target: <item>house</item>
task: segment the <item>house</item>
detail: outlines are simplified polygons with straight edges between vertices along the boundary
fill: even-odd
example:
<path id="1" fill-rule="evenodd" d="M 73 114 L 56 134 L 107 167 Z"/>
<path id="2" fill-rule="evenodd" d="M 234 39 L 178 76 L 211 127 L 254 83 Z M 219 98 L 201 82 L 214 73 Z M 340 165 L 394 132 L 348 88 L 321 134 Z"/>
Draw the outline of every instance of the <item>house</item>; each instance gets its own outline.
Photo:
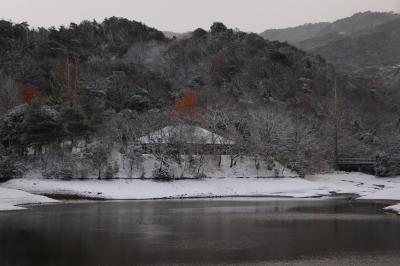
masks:
<path id="1" fill-rule="evenodd" d="M 174 126 L 168 126 L 144 136 L 140 137 L 137 141 L 141 146 L 144 153 L 150 153 L 156 149 L 166 148 L 173 149 L 182 154 L 212 154 L 223 155 L 228 154 L 234 147 L 235 142 L 213 132 L 197 126 L 183 125 L 178 125 Z"/>

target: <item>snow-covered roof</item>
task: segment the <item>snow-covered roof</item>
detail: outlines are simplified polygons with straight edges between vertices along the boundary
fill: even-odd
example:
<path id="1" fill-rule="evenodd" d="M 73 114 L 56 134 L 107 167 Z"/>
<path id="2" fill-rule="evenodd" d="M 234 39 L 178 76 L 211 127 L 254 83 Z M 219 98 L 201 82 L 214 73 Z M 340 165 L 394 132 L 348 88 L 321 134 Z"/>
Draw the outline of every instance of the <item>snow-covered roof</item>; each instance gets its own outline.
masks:
<path id="1" fill-rule="evenodd" d="M 176 126 L 168 126 L 161 129 L 157 131 L 151 133 L 138 139 L 138 142 L 142 144 L 161 143 L 171 143 L 179 141 L 190 144 L 234 144 L 234 142 L 230 140 L 212 132 L 200 127 L 196 126 L 182 125 Z"/>

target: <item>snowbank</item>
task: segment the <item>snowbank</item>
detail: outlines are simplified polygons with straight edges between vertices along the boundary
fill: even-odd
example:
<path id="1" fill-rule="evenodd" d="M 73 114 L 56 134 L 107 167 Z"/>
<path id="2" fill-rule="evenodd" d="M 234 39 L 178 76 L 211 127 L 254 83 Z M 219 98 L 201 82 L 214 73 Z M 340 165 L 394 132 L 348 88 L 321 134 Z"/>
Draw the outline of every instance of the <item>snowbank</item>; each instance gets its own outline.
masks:
<path id="1" fill-rule="evenodd" d="M 58 201 L 43 196 L 35 195 L 23 191 L 12 189 L 11 189 L 0 187 L 0 211 L 13 210 L 21 210 L 26 209 L 17 205 L 31 204 L 48 203 L 53 203 Z"/>
<path id="2" fill-rule="evenodd" d="M 160 182 L 152 180 L 124 179 L 107 181 L 91 180 L 76 180 L 66 181 L 51 179 L 30 178 L 11 180 L 1 185 L 2 189 L 0 197 L 0 204 L 6 204 L 13 205 L 29 203 L 35 203 L 36 200 L 18 201 L 14 204 L 12 199 L 5 200 L 2 192 L 5 188 L 16 189 L 39 194 L 59 194 L 79 196 L 87 198 L 118 199 L 160 199 L 171 198 L 214 197 L 257 196 L 268 196 L 275 197 L 279 196 L 300 198 L 324 196 L 335 194 L 359 194 L 359 199 L 380 200 L 400 201 L 400 178 L 380 178 L 360 173 L 334 173 L 329 174 L 310 176 L 305 179 L 295 178 L 212 178 L 197 180 L 192 179 L 169 182 Z M 386 208 L 400 213 L 400 204 Z M 9 192 L 9 197 L 15 195 Z M 25 192 L 16 191 L 20 194 Z M 30 195 L 36 197 L 41 196 Z"/>
<path id="3" fill-rule="evenodd" d="M 249 178 L 244 179 L 234 178 L 225 178 L 221 179 L 184 180 L 169 182 L 161 182 L 150 180 L 119 180 L 107 181 L 89 180 L 81 181 L 75 180 L 69 181 L 29 179 L 22 179 L 12 180 L 4 184 L 3 187 L 16 188 L 33 193 L 48 194 L 76 195 L 89 198 L 118 199 L 153 199 L 176 198 L 206 197 L 251 196 L 277 196 L 300 197 L 307 197 L 320 196 L 320 192 L 325 190 L 319 184 L 298 178 L 263 179 Z"/>
<path id="4" fill-rule="evenodd" d="M 370 175 L 359 173 L 333 173 L 335 174 L 318 175 L 309 177 L 308 180 L 315 182 L 326 187 L 330 191 L 337 193 L 349 193 L 356 194 L 360 196 L 358 199 L 375 200 L 381 200 L 400 201 L 400 177 L 392 178 L 379 178 Z M 400 215 L 400 208 L 398 204 L 394 206 L 390 206 L 385 210 L 397 211 Z"/>
<path id="5" fill-rule="evenodd" d="M 392 211 L 397 213 L 400 214 L 400 204 L 391 206 L 385 208 L 385 210 Z"/>

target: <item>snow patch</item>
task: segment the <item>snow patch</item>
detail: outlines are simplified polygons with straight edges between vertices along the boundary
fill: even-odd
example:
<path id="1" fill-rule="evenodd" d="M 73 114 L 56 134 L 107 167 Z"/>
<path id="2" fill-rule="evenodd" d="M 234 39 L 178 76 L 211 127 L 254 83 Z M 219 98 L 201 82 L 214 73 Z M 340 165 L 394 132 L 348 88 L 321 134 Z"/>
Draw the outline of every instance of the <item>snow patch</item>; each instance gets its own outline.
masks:
<path id="1" fill-rule="evenodd" d="M 188 144 L 226 144 L 234 144 L 234 142 L 223 137 L 198 126 L 181 125 L 179 126 L 168 126 L 140 138 L 137 141 L 142 144 L 161 143 L 169 143 L 178 140 L 183 141 Z"/>
<path id="2" fill-rule="evenodd" d="M 399 214 L 400 216 L 400 204 L 396 204 L 398 205 L 395 205 L 384 208 L 386 210 L 395 212 Z"/>
<path id="3" fill-rule="evenodd" d="M 183 155 L 180 164 L 171 161 L 168 170 L 175 178 L 193 178 L 200 174 L 210 178 L 257 178 L 274 177 L 278 176 L 283 177 L 296 177 L 299 175 L 276 162 L 272 162 L 272 164 L 261 159 L 256 160 L 250 156 L 243 156 L 234 160 L 234 165 L 231 166 L 231 157 L 228 155 L 203 155 L 200 161 L 199 156 L 195 156 L 198 164 L 194 167 L 190 165 L 190 157 Z M 143 161 L 132 164 L 121 154 L 116 151 L 113 155 L 113 161 L 119 165 L 119 171 L 116 176 L 122 178 L 152 178 L 154 169 L 158 169 L 160 163 L 153 155 L 147 154 L 143 155 Z"/>
<path id="4" fill-rule="evenodd" d="M 0 187 L 0 211 L 18 210 L 22 210 L 26 208 L 24 208 L 16 205 L 32 204 L 51 203 L 59 202 L 44 196 L 35 195 L 19 190 Z"/>
<path id="5" fill-rule="evenodd" d="M 169 182 L 161 182 L 149 179 L 121 179 L 105 181 L 101 180 L 75 180 L 67 181 L 51 179 L 29 178 L 11 180 L 0 185 L 0 209 L 21 209 L 15 205 L 33 203 L 56 202 L 47 198 L 15 190 L 18 189 L 37 194 L 60 194 L 80 196 L 87 198 L 95 198 L 127 200 L 178 198 L 188 198 L 197 197 L 201 198 L 246 196 L 253 197 L 290 197 L 301 198 L 327 196 L 334 194 L 353 194 L 360 195 L 359 199 L 400 201 L 400 177 L 392 178 L 380 178 L 360 173 L 333 173 L 309 176 L 305 179 L 297 178 L 217 178 L 176 180 Z M 388 207 L 385 209 L 400 213 L 400 204 Z"/>
<path id="6" fill-rule="evenodd" d="M 15 188 L 34 193 L 45 194 L 55 194 L 76 195 L 89 198 L 121 199 L 154 199 L 177 198 L 208 197 L 262 196 L 274 196 L 297 197 L 299 198 L 308 197 L 320 196 L 320 192 L 325 189 L 318 184 L 299 178 L 260 179 L 254 178 L 213 178 L 215 179 L 193 180 L 181 180 L 170 182 L 160 182 L 152 180 L 114 180 L 110 181 L 88 180 L 81 181 L 79 180 L 66 181 L 58 180 L 20 179 L 8 181 L 2 187 Z"/>

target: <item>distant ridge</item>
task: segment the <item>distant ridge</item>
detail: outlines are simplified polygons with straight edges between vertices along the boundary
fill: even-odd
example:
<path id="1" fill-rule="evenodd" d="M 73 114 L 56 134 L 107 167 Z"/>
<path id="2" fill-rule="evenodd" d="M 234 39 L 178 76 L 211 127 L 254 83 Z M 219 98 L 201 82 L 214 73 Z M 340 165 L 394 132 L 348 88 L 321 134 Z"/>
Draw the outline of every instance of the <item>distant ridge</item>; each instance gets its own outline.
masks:
<path id="1" fill-rule="evenodd" d="M 325 22 L 320 23 L 308 23 L 300 26 L 283 29 L 272 29 L 264 31 L 260 34 L 264 39 L 279 41 L 284 42 L 286 41 L 290 43 L 296 43 L 300 41 L 304 41 L 311 38 L 315 36 L 322 30 L 331 23 Z"/>
<path id="2" fill-rule="evenodd" d="M 395 19 L 400 18 L 400 15 L 392 12 L 375 12 L 367 11 L 369 12 L 357 13 L 350 17 L 341 19 L 331 23 L 325 22 L 310 24 L 305 24 L 301 26 L 282 29 L 273 29 L 265 31 L 260 34 L 263 38 L 273 41 L 286 41 L 299 47 L 307 50 L 308 49 L 320 46 L 345 35 L 349 35 L 361 31 L 373 28 Z"/>
<path id="3" fill-rule="evenodd" d="M 400 53 L 398 52 L 400 45 L 400 36 L 399 32 L 400 24 L 400 15 L 393 12 L 369 12 L 357 13 L 350 17 L 341 19 L 331 23 L 306 24 L 302 26 L 278 30 L 268 30 L 261 34 L 264 38 L 271 40 L 286 41 L 299 48 L 315 54 L 319 54 L 334 64 L 353 68 L 374 67 L 389 65 L 397 65 L 400 61 Z"/>

